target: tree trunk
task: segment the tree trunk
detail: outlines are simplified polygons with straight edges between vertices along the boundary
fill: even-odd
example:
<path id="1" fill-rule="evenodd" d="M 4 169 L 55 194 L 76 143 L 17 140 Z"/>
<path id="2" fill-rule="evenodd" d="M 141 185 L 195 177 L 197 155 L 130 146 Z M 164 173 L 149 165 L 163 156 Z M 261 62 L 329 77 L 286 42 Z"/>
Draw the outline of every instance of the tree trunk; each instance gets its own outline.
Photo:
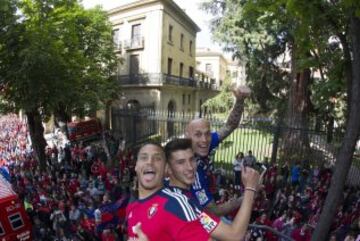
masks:
<path id="1" fill-rule="evenodd" d="M 110 128 L 111 124 L 110 124 L 112 120 L 111 116 L 112 112 L 111 109 L 112 105 L 112 101 L 107 101 L 106 103 L 105 110 L 105 114 L 104 127 L 106 130 L 110 130 Z"/>
<path id="2" fill-rule="evenodd" d="M 318 225 L 316 227 L 312 237 L 312 241 L 323 241 L 327 240 L 329 230 L 336 212 L 340 198 L 341 198 L 348 173 L 351 166 L 355 146 L 360 134 L 360 105 L 359 107 L 360 99 L 360 18 L 354 16 L 351 18 L 350 31 L 352 43 L 352 54 L 353 60 L 351 64 L 352 72 L 352 81 L 347 80 L 348 83 L 351 83 L 351 86 L 347 86 L 351 91 L 351 102 L 349 116 L 347 123 L 345 135 L 343 139 L 341 147 L 337 155 L 335 167 L 327 197 L 326 198 L 324 207 L 322 211 Z M 344 53 L 345 57 L 351 55 L 346 53 L 344 47 Z M 346 76 L 350 76 L 348 73 Z"/>
<path id="3" fill-rule="evenodd" d="M 26 112 L 31 140 L 33 149 L 35 153 L 36 157 L 39 162 L 40 166 L 40 168 L 42 171 L 46 170 L 46 161 L 45 148 L 47 144 L 44 137 L 44 129 L 42 123 L 41 117 L 39 111 L 35 109 Z"/>
<path id="4" fill-rule="evenodd" d="M 56 126 L 60 128 L 61 131 L 65 134 L 68 139 L 69 136 L 68 132 L 67 123 L 71 120 L 69 115 L 67 114 L 65 106 L 61 103 L 59 103 L 58 108 L 54 111 L 55 121 Z"/>
<path id="5" fill-rule="evenodd" d="M 326 132 L 327 138 L 327 143 L 332 143 L 334 134 L 334 125 L 335 121 L 333 116 L 330 116 L 328 121 L 327 124 Z"/>
<path id="6" fill-rule="evenodd" d="M 306 132 L 305 132 L 308 128 L 308 124 L 309 100 L 309 86 L 310 82 L 311 72 L 309 68 L 304 69 L 299 71 L 296 62 L 295 50 L 293 48 L 292 55 L 292 81 L 290 89 L 288 107 L 285 123 L 289 129 L 285 130 L 284 135 L 283 157 L 292 160 L 299 158 L 303 158 L 305 154 L 309 153 L 310 148 L 308 136 Z"/>
<path id="7" fill-rule="evenodd" d="M 336 35 L 339 37 L 341 44 L 343 48 L 344 56 L 344 60 L 345 74 L 347 89 L 347 96 L 346 98 L 347 106 L 345 115 L 347 120 L 349 120 L 349 113 L 351 109 L 352 101 L 352 92 L 351 88 L 353 79 L 352 74 L 352 70 L 351 65 L 352 67 L 350 48 L 351 48 L 349 44 L 345 35 L 341 33 L 340 33 Z"/>

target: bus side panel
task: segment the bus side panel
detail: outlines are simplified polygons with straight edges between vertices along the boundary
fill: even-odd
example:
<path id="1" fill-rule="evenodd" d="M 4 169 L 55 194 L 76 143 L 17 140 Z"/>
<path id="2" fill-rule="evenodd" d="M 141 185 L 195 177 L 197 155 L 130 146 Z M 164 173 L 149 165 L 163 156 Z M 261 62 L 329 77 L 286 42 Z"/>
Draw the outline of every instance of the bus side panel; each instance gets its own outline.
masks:
<path id="1" fill-rule="evenodd" d="M 101 134 L 102 129 L 101 125 L 99 121 L 95 119 L 90 120 L 77 122 L 74 122 L 68 123 L 69 135 L 69 140 L 72 141 L 78 141 L 84 139 L 93 137 Z"/>
<path id="2" fill-rule="evenodd" d="M 31 227 L 31 222 L 29 217 L 25 210 L 23 205 L 18 198 L 15 196 L 8 200 L 4 201 L 0 201 L 0 221 L 3 228 L 5 232 L 5 236 L 0 236 L 0 241 L 19 241 L 32 240 Z M 10 224 L 12 220 L 13 225 Z"/>

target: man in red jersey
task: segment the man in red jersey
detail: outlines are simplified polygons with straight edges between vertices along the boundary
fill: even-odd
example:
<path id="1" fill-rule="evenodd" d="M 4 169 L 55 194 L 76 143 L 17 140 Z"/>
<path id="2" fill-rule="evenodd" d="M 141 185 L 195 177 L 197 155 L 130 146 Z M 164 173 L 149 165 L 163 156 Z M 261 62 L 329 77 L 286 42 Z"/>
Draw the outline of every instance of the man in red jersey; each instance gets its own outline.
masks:
<path id="1" fill-rule="evenodd" d="M 174 139 L 165 145 L 165 152 L 167 163 L 167 172 L 170 178 L 169 186 L 172 190 L 186 195 L 191 199 L 195 201 L 197 200 L 193 193 L 191 191 L 191 186 L 195 181 L 197 168 L 193 150 L 192 149 L 192 143 L 190 139 Z M 232 240 L 236 241 L 241 240 L 245 237 L 250 218 L 255 195 L 259 182 L 260 176 L 258 172 L 251 168 L 247 167 L 242 167 L 242 180 L 245 188 L 243 200 L 234 220 L 231 224 L 227 224 L 222 221 L 221 220 L 211 233 L 211 237 L 217 240 Z M 200 212 L 200 219 L 205 229 L 207 229 L 207 222 L 203 222 L 202 215 L 206 215 L 206 211 Z"/>
<path id="2" fill-rule="evenodd" d="M 138 199 L 130 202 L 127 208 L 126 213 L 129 240 L 144 240 L 155 241 L 207 241 L 211 233 L 218 224 L 218 219 L 215 220 L 205 214 L 202 218 L 207 224 L 206 231 L 201 224 L 197 209 L 189 201 L 185 195 L 173 192 L 169 188 L 164 188 L 163 183 L 166 162 L 164 152 L 161 146 L 154 144 L 146 144 L 139 149 L 135 169 L 138 181 Z M 146 235 L 145 239 L 139 234 L 138 229 L 140 223 L 141 229 Z"/>

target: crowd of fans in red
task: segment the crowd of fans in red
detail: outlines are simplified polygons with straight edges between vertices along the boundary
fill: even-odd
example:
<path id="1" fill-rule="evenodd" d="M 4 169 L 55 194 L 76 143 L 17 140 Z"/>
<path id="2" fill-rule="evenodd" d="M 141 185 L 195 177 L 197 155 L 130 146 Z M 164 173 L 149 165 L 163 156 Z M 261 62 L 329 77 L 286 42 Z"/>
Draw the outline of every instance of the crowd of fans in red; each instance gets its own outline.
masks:
<path id="1" fill-rule="evenodd" d="M 33 223 L 33 240 L 75 240 L 96 240 L 107 241 L 124 240 L 124 231 L 123 220 L 126 201 L 131 192 L 134 175 L 134 156 L 131 150 L 116 150 L 112 153 L 117 163 L 111 168 L 105 165 L 108 156 L 100 145 L 67 145 L 63 148 L 55 146 L 47 149 L 47 168 L 42 172 L 35 158 L 28 140 L 28 131 L 25 123 L 21 121 L 14 115 L 0 117 L 0 167 L 5 167 L 9 170 L 11 182 L 15 191 L 23 201 Z M 267 164 L 268 170 L 265 177 L 263 190 L 258 193 L 253 209 L 252 224 L 266 225 L 292 238 L 296 241 L 310 240 L 312 230 L 316 226 L 330 183 L 332 170 L 328 169 L 311 168 L 305 162 L 291 166 L 287 163 L 280 166 Z M 345 190 L 335 218 L 332 225 L 332 233 L 328 240 L 360 240 L 360 192 L 359 187 L 349 187 Z M 231 179 L 225 177 L 220 173 L 217 179 L 217 197 L 218 203 L 224 202 L 236 196 L 241 194 L 241 190 L 235 189 Z M 282 239 L 266 230 L 253 227 L 248 230 L 247 240 L 263 240 L 274 241 Z M 104 214 L 105 207 L 116 213 L 116 217 Z"/>
<path id="2" fill-rule="evenodd" d="M 280 166 L 276 165 L 269 165 L 264 180 L 264 188 L 258 194 L 253 207 L 253 224 L 264 225 L 268 226 L 292 238 L 297 241 L 306 241 L 311 239 L 311 234 L 319 220 L 322 207 L 323 207 L 332 176 L 332 170 L 328 168 L 311 168 L 305 160 L 302 165 L 295 163 L 291 168 L 288 162 Z M 359 187 L 347 187 L 344 192 L 340 205 L 338 206 L 336 218 L 334 220 L 331 227 L 333 240 L 360 240 L 360 191 Z M 282 240 L 272 233 L 263 229 L 251 228 L 248 233 L 248 240 L 262 240 L 275 241 Z"/>

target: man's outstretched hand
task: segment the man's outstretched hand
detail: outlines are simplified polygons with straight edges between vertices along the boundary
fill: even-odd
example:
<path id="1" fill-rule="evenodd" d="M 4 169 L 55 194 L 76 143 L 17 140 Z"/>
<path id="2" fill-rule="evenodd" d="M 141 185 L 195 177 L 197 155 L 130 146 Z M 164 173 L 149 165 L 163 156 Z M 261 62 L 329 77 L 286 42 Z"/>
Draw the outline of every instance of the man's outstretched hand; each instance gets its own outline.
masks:
<path id="1" fill-rule="evenodd" d="M 232 85 L 231 89 L 236 99 L 244 99 L 248 97 L 249 96 L 250 96 L 251 91 L 249 87 L 243 85 L 241 86 Z"/>
<path id="2" fill-rule="evenodd" d="M 137 235 L 137 238 L 129 240 L 127 241 L 149 241 L 147 237 L 143 232 L 141 228 L 141 223 L 137 223 L 134 227 L 133 225 L 133 233 Z"/>

